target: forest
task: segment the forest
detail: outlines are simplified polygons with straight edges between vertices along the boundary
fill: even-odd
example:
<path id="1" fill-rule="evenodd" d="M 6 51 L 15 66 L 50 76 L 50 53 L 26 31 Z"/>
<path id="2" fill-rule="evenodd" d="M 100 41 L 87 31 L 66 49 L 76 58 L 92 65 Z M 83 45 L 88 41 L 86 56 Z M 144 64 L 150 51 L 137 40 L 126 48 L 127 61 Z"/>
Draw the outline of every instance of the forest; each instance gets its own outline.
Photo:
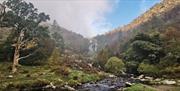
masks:
<path id="1" fill-rule="evenodd" d="M 126 25 L 108 32 L 91 38 L 87 38 L 80 34 L 62 27 L 56 20 L 52 20 L 49 14 L 38 9 L 33 3 L 22 0 L 4 0 L 0 5 L 0 91 L 180 91 L 180 16 L 180 0 L 163 0 L 159 3 L 155 5 L 128 24 Z M 53 21 L 52 23 L 48 21 Z"/>

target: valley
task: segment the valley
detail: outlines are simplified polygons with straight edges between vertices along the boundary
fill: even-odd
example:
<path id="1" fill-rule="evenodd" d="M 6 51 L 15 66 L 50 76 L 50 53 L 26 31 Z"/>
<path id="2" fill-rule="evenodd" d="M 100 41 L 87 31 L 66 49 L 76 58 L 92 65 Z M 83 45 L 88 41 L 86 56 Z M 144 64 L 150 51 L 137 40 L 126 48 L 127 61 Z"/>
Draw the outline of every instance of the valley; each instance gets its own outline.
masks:
<path id="1" fill-rule="evenodd" d="M 32 3 L 28 3 L 23 0 L 8 0 L 1 4 L 0 5 L 0 91 L 180 91 L 180 16 L 180 0 L 163 0 L 159 3 L 156 4 L 144 13 L 125 26 L 113 30 L 107 33 L 90 38 L 87 38 L 82 35 L 62 27 L 55 19 L 53 23 L 47 22 L 50 20 L 50 16 L 43 12 L 39 12 Z"/>

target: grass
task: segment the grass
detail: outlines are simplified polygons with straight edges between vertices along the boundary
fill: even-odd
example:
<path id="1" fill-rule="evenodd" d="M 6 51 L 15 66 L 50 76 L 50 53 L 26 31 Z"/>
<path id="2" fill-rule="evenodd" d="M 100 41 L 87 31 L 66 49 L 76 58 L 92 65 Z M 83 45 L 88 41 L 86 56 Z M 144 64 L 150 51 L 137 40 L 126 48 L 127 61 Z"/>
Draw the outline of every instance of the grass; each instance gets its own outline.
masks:
<path id="1" fill-rule="evenodd" d="M 11 73 L 10 66 L 11 68 L 11 63 L 6 62 L 2 62 L 1 64 L 0 62 L 0 91 L 3 90 L 19 89 L 26 88 L 30 88 L 38 86 L 45 86 L 51 83 L 56 86 L 61 86 L 65 84 L 68 84 L 72 86 L 76 85 L 80 83 L 82 83 L 99 80 L 99 78 L 100 78 L 98 74 L 91 73 L 86 73 L 82 71 L 72 69 L 67 67 L 62 69 L 69 69 L 64 71 L 68 71 L 67 74 L 65 74 L 61 71 L 59 72 L 60 68 L 61 69 L 63 68 L 57 65 L 52 66 L 48 65 L 40 66 L 20 66 L 17 73 L 12 75 Z M 7 76 L 11 75 L 14 77 L 9 77 Z M 57 70 L 54 70 L 55 69 Z"/>
<path id="2" fill-rule="evenodd" d="M 180 91 L 180 86 L 166 85 L 155 85 L 157 86 L 152 86 L 157 89 L 159 90 L 157 91 Z"/>
<path id="3" fill-rule="evenodd" d="M 132 86 L 125 89 L 124 91 L 158 91 L 156 89 L 146 85 L 140 84 L 136 84 L 132 85 Z"/>
<path id="4" fill-rule="evenodd" d="M 95 80 L 100 79 L 98 75 L 94 74 L 87 74 L 81 71 L 76 70 L 72 70 L 70 74 L 68 75 L 68 79 L 72 79 L 78 82 L 83 83 L 89 82 L 92 81 L 97 81 Z"/>

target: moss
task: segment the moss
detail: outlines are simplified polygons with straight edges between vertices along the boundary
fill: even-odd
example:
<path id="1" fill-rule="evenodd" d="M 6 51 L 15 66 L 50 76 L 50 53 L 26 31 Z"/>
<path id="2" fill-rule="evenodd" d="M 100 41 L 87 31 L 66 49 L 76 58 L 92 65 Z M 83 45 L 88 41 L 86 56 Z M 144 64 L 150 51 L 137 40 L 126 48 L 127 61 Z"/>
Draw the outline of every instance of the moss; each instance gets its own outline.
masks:
<path id="1" fill-rule="evenodd" d="M 64 66 L 65 72 L 65 74 L 68 69 L 68 74 L 64 75 L 64 73 L 59 72 L 60 68 L 62 68 L 62 67 L 57 65 L 51 66 L 53 65 L 35 66 L 20 66 L 17 73 L 12 75 L 14 77 L 10 78 L 7 76 L 9 76 L 11 72 L 10 71 L 12 70 L 8 70 L 7 72 L 8 67 L 11 66 L 11 63 L 0 63 L 0 91 L 5 90 L 3 89 L 10 91 L 15 90 L 19 91 L 21 89 L 25 89 L 23 88 L 30 89 L 32 88 L 30 87 L 41 87 L 47 85 L 48 85 L 51 83 L 56 86 L 61 86 L 65 84 L 74 85 L 78 85 L 76 84 L 82 83 L 99 80 L 100 78 L 98 77 L 101 77 L 97 74 L 86 73 L 82 71 L 74 70 L 70 68 Z"/>
<path id="2" fill-rule="evenodd" d="M 124 91 L 157 91 L 157 90 L 149 86 L 141 84 L 136 84 L 132 85 L 132 86 L 125 89 Z"/>
<path id="3" fill-rule="evenodd" d="M 98 75 L 94 74 L 89 74 L 85 73 L 82 71 L 75 70 L 71 70 L 71 73 L 68 75 L 68 79 L 72 80 L 76 80 L 81 83 L 90 82 L 91 81 L 95 81 L 99 79 L 100 79 Z"/>
<path id="4" fill-rule="evenodd" d="M 70 79 L 68 82 L 69 85 L 74 86 L 80 84 L 77 80 Z"/>

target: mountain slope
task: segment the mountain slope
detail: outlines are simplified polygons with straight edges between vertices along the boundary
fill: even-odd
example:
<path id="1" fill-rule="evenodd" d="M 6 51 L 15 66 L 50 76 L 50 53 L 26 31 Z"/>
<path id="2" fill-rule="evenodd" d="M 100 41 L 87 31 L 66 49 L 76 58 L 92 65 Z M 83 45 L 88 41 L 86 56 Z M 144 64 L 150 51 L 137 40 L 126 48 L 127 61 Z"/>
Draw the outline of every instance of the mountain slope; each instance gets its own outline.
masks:
<path id="1" fill-rule="evenodd" d="M 179 29 L 180 23 L 180 0 L 163 0 L 162 2 L 157 4 L 151 8 L 146 12 L 140 16 L 136 19 L 131 22 L 131 23 L 120 28 L 118 28 L 106 34 L 94 37 L 98 42 L 98 49 L 101 49 L 105 47 L 106 45 L 114 49 L 111 50 L 115 51 L 115 53 L 123 51 L 126 44 L 128 40 L 129 40 L 139 32 L 147 32 L 153 30 L 162 32 L 169 27 L 174 27 L 175 29 Z"/>
<path id="2" fill-rule="evenodd" d="M 72 50 L 72 51 L 80 53 L 80 52 L 83 53 L 87 53 L 89 49 L 88 50 L 89 46 L 89 40 L 85 38 L 81 35 L 74 32 L 68 30 L 58 25 L 56 21 L 54 21 L 54 22 L 51 26 L 50 24 L 49 30 L 50 28 L 50 32 L 52 32 L 60 34 L 60 36 L 62 36 L 64 40 L 65 48 L 66 49 Z"/>

